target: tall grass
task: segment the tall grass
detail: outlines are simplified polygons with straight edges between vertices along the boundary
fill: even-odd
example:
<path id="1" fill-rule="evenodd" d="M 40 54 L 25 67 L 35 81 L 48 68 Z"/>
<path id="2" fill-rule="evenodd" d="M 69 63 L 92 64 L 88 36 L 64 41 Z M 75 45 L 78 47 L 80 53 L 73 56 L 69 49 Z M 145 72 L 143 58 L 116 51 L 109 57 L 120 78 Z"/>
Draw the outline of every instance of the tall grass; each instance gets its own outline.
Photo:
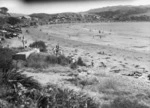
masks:
<path id="1" fill-rule="evenodd" d="M 48 63 L 46 61 L 46 57 L 48 56 L 40 53 L 38 54 L 34 53 L 30 55 L 27 60 L 27 67 L 40 68 L 44 68 L 48 67 Z"/>
<path id="2" fill-rule="evenodd" d="M 9 103 L 8 104 L 7 106 L 6 104 L 6 108 L 21 108 L 20 104 L 21 105 L 23 103 L 20 103 L 26 100 L 22 100 L 20 96 L 24 93 L 27 93 L 28 90 L 34 89 L 41 90 L 42 87 L 41 86 L 38 82 L 31 77 L 28 77 L 20 72 L 17 72 L 19 71 L 15 69 L 11 69 L 6 72 L 0 72 L 0 86 L 1 84 L 0 91 L 0 99 L 4 100 Z M 18 107 L 15 105 L 19 105 Z"/>
<path id="3" fill-rule="evenodd" d="M 106 94 L 110 93 L 111 94 L 115 92 L 119 92 L 119 87 L 121 87 L 120 83 L 117 81 L 111 78 L 107 77 L 103 78 L 103 76 L 100 80 L 99 78 L 99 81 L 92 84 L 94 85 L 92 85 L 87 88 L 94 92 L 102 93 Z"/>
<path id="4" fill-rule="evenodd" d="M 123 97 L 119 97 L 117 98 L 112 102 L 110 104 L 104 105 L 103 104 L 102 108 L 150 108 L 148 106 L 141 104 L 136 100 L 127 99 Z"/>
<path id="5" fill-rule="evenodd" d="M 40 53 L 38 54 L 32 54 L 28 57 L 27 61 L 27 65 L 28 67 L 39 68 L 47 68 L 49 66 L 57 64 L 64 66 L 69 65 L 71 61 L 69 57 L 66 57 L 63 55 L 58 56 L 45 54 L 44 53 Z"/>
<path id="6" fill-rule="evenodd" d="M 44 97 L 40 100 L 39 100 L 38 104 L 39 102 L 38 106 L 44 108 L 48 108 L 46 107 L 53 108 L 58 108 L 56 107 L 65 108 L 98 108 L 98 104 L 95 103 L 93 99 L 87 96 L 87 95 L 82 93 L 78 93 L 72 90 L 66 89 L 61 89 L 61 88 L 54 85 L 48 85 L 50 86 L 46 87 L 45 92 L 46 93 Z"/>

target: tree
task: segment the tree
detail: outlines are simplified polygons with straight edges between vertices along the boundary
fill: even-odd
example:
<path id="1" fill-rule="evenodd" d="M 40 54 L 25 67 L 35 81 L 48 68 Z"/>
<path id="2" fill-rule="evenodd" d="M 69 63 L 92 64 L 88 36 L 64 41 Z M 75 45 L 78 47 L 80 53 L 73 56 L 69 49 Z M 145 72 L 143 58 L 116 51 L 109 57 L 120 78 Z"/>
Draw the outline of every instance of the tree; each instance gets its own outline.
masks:
<path id="1" fill-rule="evenodd" d="M 46 50 L 46 46 L 44 42 L 42 41 L 37 41 L 35 42 L 31 43 L 33 44 L 28 45 L 33 48 L 39 48 L 41 52 L 45 52 Z"/>
<path id="2" fill-rule="evenodd" d="M 13 64 L 12 63 L 12 55 L 16 53 L 14 52 L 10 49 L 6 48 L 0 48 L 0 70 L 1 68 L 4 72 L 5 71 L 11 68 L 12 68 Z"/>
<path id="3" fill-rule="evenodd" d="M 15 25 L 21 22 L 21 20 L 17 18 L 13 17 L 8 17 L 8 19 L 7 23 L 12 24 L 10 25 Z"/>
<path id="4" fill-rule="evenodd" d="M 4 18 L 0 17 L 0 26 L 4 26 L 2 25 L 6 24 L 6 18 Z"/>
<path id="5" fill-rule="evenodd" d="M 2 7 L 0 8 L 2 13 L 5 14 L 8 12 L 8 8 L 4 7 Z"/>
<path id="6" fill-rule="evenodd" d="M 3 9 L 3 10 L 8 11 L 8 8 L 4 7 L 0 8 Z"/>

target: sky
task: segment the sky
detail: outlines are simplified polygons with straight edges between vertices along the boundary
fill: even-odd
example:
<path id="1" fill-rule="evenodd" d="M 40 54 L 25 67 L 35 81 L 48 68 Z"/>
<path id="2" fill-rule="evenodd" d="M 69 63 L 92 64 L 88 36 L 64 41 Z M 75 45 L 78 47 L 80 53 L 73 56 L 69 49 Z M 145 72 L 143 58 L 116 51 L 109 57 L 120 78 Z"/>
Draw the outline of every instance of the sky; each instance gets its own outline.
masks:
<path id="1" fill-rule="evenodd" d="M 0 0 L 0 7 L 7 7 L 9 10 L 9 12 L 14 13 L 28 14 L 37 13 L 48 13 L 52 14 L 54 13 L 71 12 L 81 12 L 86 11 L 90 9 L 99 8 L 108 6 L 125 5 L 132 5 L 136 6 L 141 5 L 150 5 L 150 0 L 81 0 L 83 1 L 77 0 L 58 0 L 57 2 L 55 1 L 50 1 L 48 0 L 44 2 L 28 2 L 30 3 L 25 2 L 22 0 Z M 28 1 L 30 0 L 26 0 Z"/>

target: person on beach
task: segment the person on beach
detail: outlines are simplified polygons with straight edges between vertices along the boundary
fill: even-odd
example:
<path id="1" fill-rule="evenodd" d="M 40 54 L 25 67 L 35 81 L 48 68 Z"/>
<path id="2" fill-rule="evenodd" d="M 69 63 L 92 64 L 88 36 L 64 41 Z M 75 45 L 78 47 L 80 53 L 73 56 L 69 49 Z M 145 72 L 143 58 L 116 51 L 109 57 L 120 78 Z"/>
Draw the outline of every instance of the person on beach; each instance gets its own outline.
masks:
<path id="1" fill-rule="evenodd" d="M 100 29 L 99 32 L 100 33 L 101 33 Z"/>
<path id="2" fill-rule="evenodd" d="M 56 57 L 58 55 L 60 48 L 58 43 L 56 46 Z"/>

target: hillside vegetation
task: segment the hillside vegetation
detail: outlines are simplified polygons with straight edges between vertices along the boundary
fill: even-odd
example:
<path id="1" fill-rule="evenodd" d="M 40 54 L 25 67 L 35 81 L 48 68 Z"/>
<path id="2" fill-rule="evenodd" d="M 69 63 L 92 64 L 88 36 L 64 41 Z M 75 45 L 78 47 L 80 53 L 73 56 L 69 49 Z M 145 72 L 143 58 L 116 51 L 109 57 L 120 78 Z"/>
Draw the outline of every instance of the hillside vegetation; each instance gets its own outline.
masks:
<path id="1" fill-rule="evenodd" d="M 110 7 L 107 7 L 95 9 L 92 9 L 88 11 L 79 13 L 68 13 L 52 14 L 48 14 L 42 13 L 29 15 L 32 17 L 36 17 L 44 20 L 51 21 L 53 23 L 58 23 L 64 22 L 62 23 L 69 22 L 91 22 L 108 21 L 150 21 L 150 13 L 149 15 L 150 10 L 150 6 L 114 6 Z"/>

